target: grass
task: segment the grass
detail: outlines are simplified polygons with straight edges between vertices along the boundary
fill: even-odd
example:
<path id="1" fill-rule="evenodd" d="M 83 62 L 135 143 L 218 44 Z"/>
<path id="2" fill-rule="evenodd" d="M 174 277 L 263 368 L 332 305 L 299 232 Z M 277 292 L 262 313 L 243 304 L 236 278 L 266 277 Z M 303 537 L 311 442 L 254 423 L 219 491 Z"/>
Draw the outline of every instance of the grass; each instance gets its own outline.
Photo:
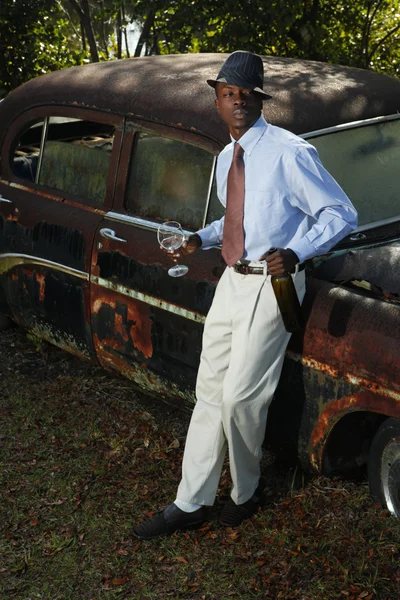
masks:
<path id="1" fill-rule="evenodd" d="M 218 600 L 241 599 L 356 600 L 360 599 L 397 600 L 400 587 L 400 523 L 370 501 L 366 483 L 320 477 L 308 478 L 292 469 L 280 470 L 267 452 L 262 466 L 269 483 L 265 508 L 238 529 L 226 529 L 218 525 L 215 515 L 229 492 L 228 469 L 224 469 L 218 503 L 210 521 L 201 529 L 146 543 L 130 537 L 131 526 L 173 500 L 179 478 L 183 445 L 189 414 L 143 396 L 128 381 L 112 376 L 57 349 L 32 342 L 22 331 L 14 330 L 0 333 L 0 600 L 136 600 L 155 599 Z"/>

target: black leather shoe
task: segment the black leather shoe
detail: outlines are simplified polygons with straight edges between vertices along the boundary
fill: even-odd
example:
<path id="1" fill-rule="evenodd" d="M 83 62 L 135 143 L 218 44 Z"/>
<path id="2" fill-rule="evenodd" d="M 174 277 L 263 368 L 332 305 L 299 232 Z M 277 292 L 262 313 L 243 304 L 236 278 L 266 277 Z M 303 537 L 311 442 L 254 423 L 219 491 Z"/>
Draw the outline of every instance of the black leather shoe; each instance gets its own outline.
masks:
<path id="1" fill-rule="evenodd" d="M 225 526 L 232 527 L 237 527 L 245 520 L 249 518 L 257 512 L 258 508 L 261 504 L 262 496 L 266 483 L 263 477 L 261 478 L 258 486 L 252 497 L 244 503 L 238 505 L 230 498 L 224 506 L 219 519 L 220 523 Z"/>
<path id="2" fill-rule="evenodd" d="M 187 512 L 180 510 L 174 503 L 167 505 L 165 509 L 153 517 L 133 528 L 132 534 L 140 539 L 150 539 L 171 534 L 178 530 L 194 528 L 200 525 L 205 521 L 206 517 L 207 508 L 204 506 L 193 512 Z"/>

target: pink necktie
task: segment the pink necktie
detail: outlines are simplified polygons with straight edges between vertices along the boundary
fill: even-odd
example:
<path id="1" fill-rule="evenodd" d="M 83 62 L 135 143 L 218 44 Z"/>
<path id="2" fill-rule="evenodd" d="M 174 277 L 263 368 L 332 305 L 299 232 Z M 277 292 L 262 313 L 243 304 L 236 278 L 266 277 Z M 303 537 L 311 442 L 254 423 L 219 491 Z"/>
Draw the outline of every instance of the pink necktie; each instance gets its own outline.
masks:
<path id="1" fill-rule="evenodd" d="M 244 251 L 244 232 L 243 228 L 244 208 L 245 182 L 243 152 L 243 148 L 236 142 L 234 148 L 232 161 L 227 180 L 227 201 L 223 232 L 222 255 L 227 265 L 231 266 L 240 259 L 242 258 Z"/>

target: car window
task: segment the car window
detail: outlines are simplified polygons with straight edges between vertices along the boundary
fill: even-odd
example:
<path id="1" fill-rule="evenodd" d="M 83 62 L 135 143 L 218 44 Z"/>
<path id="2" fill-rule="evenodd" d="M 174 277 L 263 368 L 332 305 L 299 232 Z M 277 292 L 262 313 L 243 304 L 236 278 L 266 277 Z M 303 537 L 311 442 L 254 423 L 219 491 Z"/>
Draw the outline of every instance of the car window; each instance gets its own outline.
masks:
<path id="1" fill-rule="evenodd" d="M 211 223 L 216 220 L 220 219 L 225 213 L 225 209 L 221 203 L 218 198 L 216 180 L 214 176 L 213 186 L 212 187 L 209 205 L 207 213 L 206 223 L 207 225 Z"/>
<path id="2" fill-rule="evenodd" d="M 179 221 L 182 226 L 194 229 L 202 228 L 207 201 L 214 159 L 212 154 L 202 149 L 190 144 L 146 133 L 141 133 L 137 135 L 132 155 L 125 202 L 127 211 L 141 217 L 157 220 L 163 220 L 170 219 Z"/>
<path id="3" fill-rule="evenodd" d="M 80 201 L 85 201 L 99 205 L 103 204 L 105 198 L 108 170 L 114 135 L 114 129 L 112 125 L 98 123 L 73 118 L 57 117 L 51 117 L 44 121 L 36 124 L 23 134 L 16 149 L 13 166 L 14 173 L 21 177 L 37 183 L 78 197 Z"/>
<path id="4" fill-rule="evenodd" d="M 20 137 L 13 156 L 12 167 L 13 171 L 17 177 L 24 179 L 30 182 L 35 182 L 41 142 L 44 120 L 40 120 L 30 126 Z"/>
<path id="5" fill-rule="evenodd" d="M 347 194 L 355 206 L 359 214 L 359 226 L 397 217 L 400 213 L 399 173 L 400 157 L 400 119 L 386 121 L 326 134 L 309 140 L 317 149 L 324 165 L 335 178 Z"/>

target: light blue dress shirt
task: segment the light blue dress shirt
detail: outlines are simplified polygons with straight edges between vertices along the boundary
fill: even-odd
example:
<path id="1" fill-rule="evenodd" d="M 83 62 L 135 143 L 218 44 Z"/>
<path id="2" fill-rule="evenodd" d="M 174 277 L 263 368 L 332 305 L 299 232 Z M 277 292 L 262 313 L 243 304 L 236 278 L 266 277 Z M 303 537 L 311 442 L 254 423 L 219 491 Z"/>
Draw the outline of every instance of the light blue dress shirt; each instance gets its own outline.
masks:
<path id="1" fill-rule="evenodd" d="M 288 131 L 270 124 L 262 117 L 238 140 L 244 151 L 245 175 L 245 194 L 244 217 L 245 249 L 243 258 L 250 261 L 256 261 L 272 247 L 289 248 L 295 252 L 300 262 L 317 255 L 324 254 L 357 226 L 357 212 L 344 192 L 323 166 L 314 147 L 304 140 Z M 218 198 L 226 207 L 227 178 L 232 159 L 234 139 L 219 155 L 216 174 Z M 222 243 L 224 221 L 224 216 L 198 232 L 202 242 L 202 248 L 206 249 Z"/>

